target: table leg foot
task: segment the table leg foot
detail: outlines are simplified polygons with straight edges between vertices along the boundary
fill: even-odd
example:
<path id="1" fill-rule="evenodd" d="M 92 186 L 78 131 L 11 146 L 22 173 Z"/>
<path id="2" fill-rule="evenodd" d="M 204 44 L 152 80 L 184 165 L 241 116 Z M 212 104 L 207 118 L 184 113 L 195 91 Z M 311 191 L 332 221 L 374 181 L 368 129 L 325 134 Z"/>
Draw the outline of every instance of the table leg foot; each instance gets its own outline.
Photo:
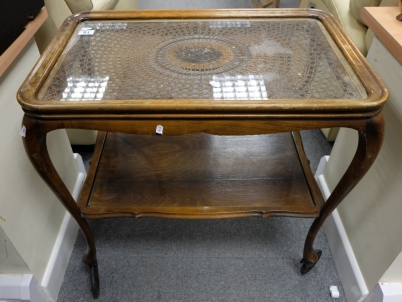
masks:
<path id="1" fill-rule="evenodd" d="M 81 217 L 81 211 L 74 199 L 55 168 L 50 158 L 47 148 L 46 137 L 48 132 L 58 128 L 52 128 L 50 124 L 46 124 L 40 121 L 24 115 L 23 124 L 26 128 L 26 134 L 23 138 L 24 147 L 31 162 L 38 173 L 53 191 L 60 201 L 75 220 L 79 226 L 87 242 L 87 250 L 83 257 L 83 262 L 90 267 L 91 275 L 91 281 L 94 298 L 99 297 L 99 277 L 97 265 L 96 251 L 94 237 L 86 220 Z"/>
<path id="2" fill-rule="evenodd" d="M 99 282 L 99 277 L 98 266 L 96 263 L 95 265 L 91 265 L 89 266 L 90 272 L 91 286 L 93 297 L 93 298 L 97 299 L 99 296 L 100 291 Z"/>
<path id="3" fill-rule="evenodd" d="M 384 136 L 384 123 L 383 116 L 381 113 L 367 120 L 365 125 L 361 129 L 357 129 L 359 134 L 358 147 L 350 165 L 325 203 L 321 209 L 318 217 L 314 221 L 310 228 L 306 238 L 304 247 L 301 274 L 305 274 L 314 267 L 322 253 L 314 250 L 313 247 L 314 241 L 320 229 L 329 215 L 331 214 L 347 195 L 355 186 L 370 168 L 378 154 L 380 150 Z"/>
<path id="4" fill-rule="evenodd" d="M 316 265 L 322 254 L 322 251 L 317 249 L 315 252 L 317 254 L 318 260 L 315 262 L 311 262 L 303 258 L 300 262 L 301 264 L 302 262 L 302 266 L 300 270 L 301 275 L 305 275 L 306 274 Z"/>

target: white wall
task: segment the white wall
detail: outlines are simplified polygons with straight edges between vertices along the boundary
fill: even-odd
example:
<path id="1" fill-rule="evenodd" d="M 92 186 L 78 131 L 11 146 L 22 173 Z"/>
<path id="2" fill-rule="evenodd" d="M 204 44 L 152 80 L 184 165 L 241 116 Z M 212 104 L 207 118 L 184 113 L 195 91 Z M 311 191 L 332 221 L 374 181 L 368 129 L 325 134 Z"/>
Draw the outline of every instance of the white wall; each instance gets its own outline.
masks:
<path id="1" fill-rule="evenodd" d="M 381 278 L 380 281 L 383 282 L 393 282 L 402 284 L 402 251 L 393 262 Z"/>
<path id="2" fill-rule="evenodd" d="M 0 78 L 0 205 L 1 227 L 29 269 L 40 283 L 42 279 L 60 228 L 63 219 L 66 212 L 55 196 L 35 171 L 25 152 L 20 134 L 23 112 L 15 97 L 19 87 L 39 57 L 39 52 L 32 38 L 25 48 L 4 74 Z M 65 131 L 53 131 L 48 137 L 48 146 L 51 158 L 65 183 L 71 192 L 75 184 L 78 176 L 78 170 Z M 13 267 L 16 271 L 22 268 Z M 9 273 L 14 273 L 11 268 Z"/>
<path id="3" fill-rule="evenodd" d="M 28 267 L 23 260 L 9 239 L 6 235 L 2 227 L 0 225 L 0 275 L 5 274 L 18 274 L 20 275 L 25 274 L 29 274 L 31 273 Z"/>
<path id="4" fill-rule="evenodd" d="M 347 196 L 338 209 L 339 214 L 354 252 L 357 261 L 367 286 L 371 290 L 382 278 L 391 265 L 401 266 L 401 261 L 394 261 L 402 251 L 402 162 L 401 158 L 402 150 L 402 66 L 377 39 L 375 39 L 368 55 L 368 59 L 390 90 L 390 98 L 384 109 L 386 127 L 384 144 L 377 159 L 367 174 L 351 193 Z M 349 129 L 341 129 L 324 172 L 324 176 L 331 192 L 349 164 L 357 145 L 357 132 Z M 394 269 L 391 282 L 402 282 L 402 270 Z"/>

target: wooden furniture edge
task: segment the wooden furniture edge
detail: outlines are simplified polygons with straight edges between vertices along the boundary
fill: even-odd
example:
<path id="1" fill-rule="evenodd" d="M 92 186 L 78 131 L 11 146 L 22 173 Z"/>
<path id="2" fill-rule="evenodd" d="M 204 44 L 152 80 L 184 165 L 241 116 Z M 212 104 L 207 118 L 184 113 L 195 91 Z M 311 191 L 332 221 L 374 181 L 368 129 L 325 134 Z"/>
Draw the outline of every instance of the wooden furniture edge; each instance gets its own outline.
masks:
<path id="1" fill-rule="evenodd" d="M 361 12 L 361 18 L 365 21 L 367 26 L 373 31 L 375 35 L 384 45 L 398 61 L 402 64 L 402 22 L 398 21 L 396 17 L 400 12 L 398 7 L 365 7 Z"/>
<path id="2" fill-rule="evenodd" d="M 90 200 L 90 197 L 92 190 L 94 182 L 98 169 L 104 146 L 107 136 L 107 132 L 103 131 L 98 131 L 97 139 L 95 144 L 95 148 L 88 173 L 77 202 L 77 203 L 81 210 L 87 207 Z"/>
<path id="3" fill-rule="evenodd" d="M 301 135 L 299 131 L 292 131 L 292 135 L 295 146 L 304 175 L 309 188 L 312 199 L 318 209 L 321 209 L 325 202 L 321 192 L 310 167 L 310 161 L 305 153 L 304 147 Z"/>
<path id="4" fill-rule="evenodd" d="M 47 18 L 48 14 L 46 7 L 43 7 L 39 14 L 37 15 L 35 19 L 27 24 L 24 30 L 21 34 L 9 47 L 0 57 L 0 76 L 4 75 L 3 74 L 27 44 Z"/>
<path id="5" fill-rule="evenodd" d="M 112 13 L 105 11 L 85 12 L 74 15 L 66 19 L 51 43 L 19 90 L 17 96 L 19 102 L 25 112 L 32 116 L 49 114 L 53 116 L 64 112 L 66 105 L 58 101 L 47 101 L 45 106 L 36 96 L 41 86 L 53 67 L 56 60 L 71 36 L 77 23 L 87 20 L 107 20 L 112 19 L 121 20 L 134 18 L 143 19 L 185 19 L 200 18 L 205 19 L 228 18 L 262 18 L 266 17 L 281 18 L 289 17 L 296 18 L 307 18 L 320 20 L 332 37 L 349 63 L 353 62 L 352 67 L 368 93 L 368 97 L 359 101 L 336 99 L 338 100 L 311 100 L 307 103 L 299 99 L 275 100 L 286 105 L 288 110 L 298 113 L 314 113 L 321 112 L 325 114 L 332 113 L 336 107 L 338 112 L 363 114 L 367 116 L 374 116 L 382 107 L 388 97 L 388 93 L 384 85 L 362 56 L 341 27 L 331 15 L 319 10 L 311 9 L 281 9 L 275 10 L 253 9 L 222 10 L 170 10 L 162 11 L 148 10 L 126 11 L 116 11 Z M 93 105 L 102 104 L 102 114 L 106 112 L 142 112 L 146 110 L 153 110 L 149 104 L 151 103 L 164 112 L 177 110 L 177 103 L 169 100 L 153 100 L 147 99 L 134 104 L 119 100 L 104 100 L 100 102 L 94 101 L 90 103 Z M 181 105 L 186 106 L 185 110 L 195 111 L 208 105 L 214 105 L 213 111 L 227 113 L 228 107 L 223 104 L 216 105 L 216 103 L 201 99 L 196 104 L 191 100 L 181 100 Z M 277 111 L 277 106 L 263 101 L 255 106 L 254 111 L 271 113 Z M 69 110 L 76 112 L 88 112 L 87 104 L 80 102 L 68 105 Z M 237 111 L 251 111 L 250 106 L 242 101 L 235 104 L 237 109 L 229 108 L 231 114 Z M 45 60 L 46 55 L 51 57 Z M 67 27 L 67 33 L 63 32 Z"/>
<path id="6" fill-rule="evenodd" d="M 137 213 L 132 212 L 131 206 L 113 209 L 98 205 L 93 208 L 90 206 L 94 186 L 108 134 L 108 132 L 103 131 L 99 131 L 96 144 L 94 155 L 92 159 L 88 175 L 78 200 L 78 205 L 81 211 L 81 217 L 87 219 L 96 219 L 120 217 L 135 218 L 143 218 L 147 217 L 158 218 L 201 219 L 233 218 L 252 217 L 259 217 L 263 218 L 279 216 L 305 218 L 314 218 L 318 217 L 320 209 L 323 207 L 324 201 L 311 170 L 308 159 L 305 153 L 301 137 L 299 131 L 287 132 L 281 133 L 290 135 L 294 145 L 296 156 L 301 167 L 313 206 L 295 205 L 289 210 L 285 210 L 280 206 L 255 206 L 254 208 L 249 206 L 226 206 L 225 211 L 219 212 L 210 211 L 196 212 L 192 211 L 193 207 L 189 206 L 180 206 L 180 212 L 177 212 L 177 208 L 164 209 L 160 212 L 159 207 L 145 206 L 136 207 Z"/>

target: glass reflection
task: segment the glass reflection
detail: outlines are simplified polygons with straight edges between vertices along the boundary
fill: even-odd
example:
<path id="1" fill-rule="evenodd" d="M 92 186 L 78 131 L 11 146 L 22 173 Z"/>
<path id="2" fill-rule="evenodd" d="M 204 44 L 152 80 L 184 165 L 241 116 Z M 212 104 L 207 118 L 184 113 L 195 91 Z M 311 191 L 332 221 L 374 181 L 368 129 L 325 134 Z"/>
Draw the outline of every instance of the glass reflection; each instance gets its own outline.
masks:
<path id="1" fill-rule="evenodd" d="M 268 100 L 268 96 L 267 92 L 262 75 L 239 75 L 235 76 L 223 75 L 214 75 L 210 83 L 213 88 L 213 98 L 219 100 L 219 99 L 260 100 Z"/>
<path id="2" fill-rule="evenodd" d="M 102 30 L 125 30 L 127 27 L 127 23 L 125 22 L 109 22 L 89 23 L 89 22 L 85 24 L 85 28 L 95 29 Z"/>
<path id="3" fill-rule="evenodd" d="M 242 28 L 251 27 L 251 25 L 249 21 L 214 21 L 216 22 L 211 22 L 209 26 L 212 28 Z"/>
<path id="4" fill-rule="evenodd" d="M 164 20 L 140 22 L 86 21 L 80 25 L 83 31 L 94 31 L 92 35 L 75 36 L 69 43 L 39 93 L 38 98 L 42 100 L 86 100 L 97 99 L 120 100 L 157 99 L 214 99 L 218 101 L 226 99 L 250 100 L 297 99 L 356 99 L 368 96 L 364 88 L 343 56 L 319 21 L 298 19 L 282 19 L 250 21 L 233 19 L 210 21 Z M 106 81 L 107 89 L 99 89 L 95 82 L 102 81 L 105 74 L 111 78 Z M 65 81 L 68 77 L 70 84 Z"/>
<path id="5" fill-rule="evenodd" d="M 105 91 L 108 83 L 109 77 L 96 77 L 95 78 L 89 77 L 71 77 L 67 78 L 67 86 L 63 92 L 61 101 L 75 101 L 98 100 L 102 100 Z"/>

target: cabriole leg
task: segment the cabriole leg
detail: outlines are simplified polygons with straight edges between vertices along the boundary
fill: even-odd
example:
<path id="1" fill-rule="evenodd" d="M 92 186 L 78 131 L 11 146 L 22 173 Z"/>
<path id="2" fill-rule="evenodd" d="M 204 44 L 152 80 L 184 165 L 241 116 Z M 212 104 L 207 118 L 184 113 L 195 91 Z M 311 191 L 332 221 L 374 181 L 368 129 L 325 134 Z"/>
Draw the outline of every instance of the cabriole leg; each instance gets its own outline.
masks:
<path id="1" fill-rule="evenodd" d="M 83 257 L 83 262 L 88 265 L 90 269 L 91 282 L 94 299 L 99 296 L 99 282 L 95 243 L 93 235 L 86 220 L 82 219 L 80 210 L 75 201 L 54 167 L 48 153 L 46 142 L 46 136 L 48 132 L 55 129 L 46 129 L 46 124 L 25 115 L 23 119 L 23 124 L 26 128 L 26 135 L 23 139 L 24 146 L 27 154 L 31 162 L 38 173 L 51 189 L 78 224 L 87 242 L 87 249 Z"/>
<path id="2" fill-rule="evenodd" d="M 379 152 L 383 141 L 384 133 L 384 123 L 382 113 L 381 113 L 367 121 L 366 126 L 362 129 L 358 130 L 359 134 L 358 146 L 354 157 L 349 167 L 320 211 L 320 216 L 315 219 L 308 233 L 305 243 L 303 255 L 301 273 L 303 275 L 309 272 L 315 265 L 323 253 L 319 250 L 313 250 L 313 244 L 318 232 L 326 219 L 345 197 L 356 185 L 371 167 Z"/>

